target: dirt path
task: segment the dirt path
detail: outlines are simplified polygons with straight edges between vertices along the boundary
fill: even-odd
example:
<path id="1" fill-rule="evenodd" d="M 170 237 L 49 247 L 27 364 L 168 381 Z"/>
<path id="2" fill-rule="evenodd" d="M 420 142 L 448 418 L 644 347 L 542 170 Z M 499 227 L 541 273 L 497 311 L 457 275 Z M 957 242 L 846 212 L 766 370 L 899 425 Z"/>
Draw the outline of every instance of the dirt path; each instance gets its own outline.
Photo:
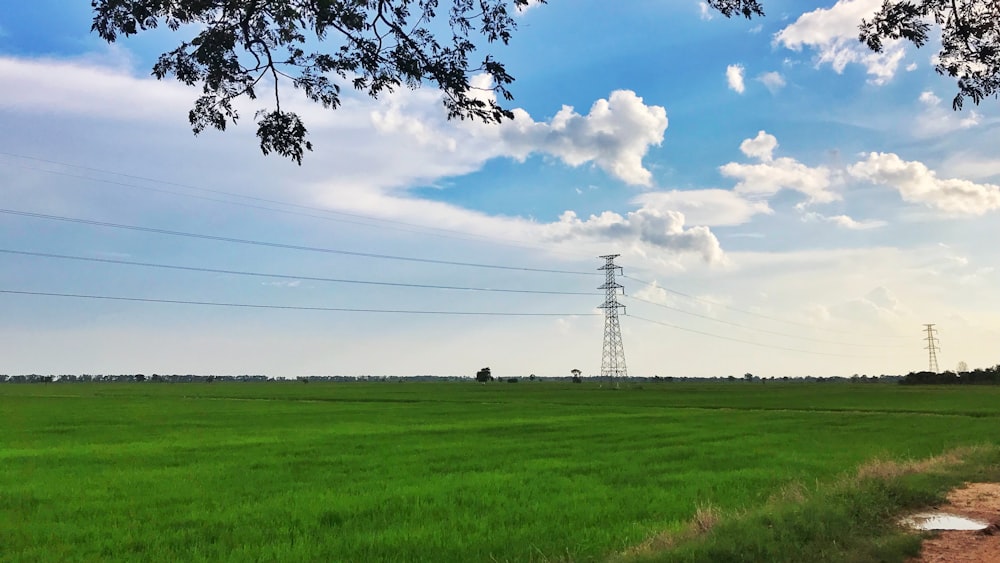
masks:
<path id="1" fill-rule="evenodd" d="M 949 531 L 937 532 L 934 538 L 924 540 L 921 555 L 917 558 L 911 559 L 909 563 L 1000 563 L 1000 483 L 973 483 L 950 492 L 947 496 L 948 503 L 935 509 L 948 513 L 965 516 L 990 523 L 991 527 L 981 531 Z"/>

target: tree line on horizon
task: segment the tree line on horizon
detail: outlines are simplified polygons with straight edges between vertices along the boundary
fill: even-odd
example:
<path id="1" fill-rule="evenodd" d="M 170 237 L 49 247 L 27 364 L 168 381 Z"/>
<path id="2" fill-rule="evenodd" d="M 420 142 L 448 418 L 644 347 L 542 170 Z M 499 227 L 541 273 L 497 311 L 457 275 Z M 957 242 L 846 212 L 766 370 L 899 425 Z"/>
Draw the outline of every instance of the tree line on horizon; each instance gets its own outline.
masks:
<path id="1" fill-rule="evenodd" d="M 0 374 L 0 384 L 69 383 L 220 383 L 287 382 L 339 382 L 466 381 L 472 380 L 480 383 L 497 382 L 537 381 L 544 378 L 532 374 L 522 377 L 494 377 L 489 367 L 479 369 L 475 376 L 437 376 L 433 375 L 391 376 L 358 375 L 300 376 L 293 378 L 270 377 L 263 375 L 172 375 L 116 374 L 8 375 Z M 748 373 L 741 377 L 731 375 L 711 377 L 645 376 L 635 376 L 626 378 L 634 382 L 665 383 L 684 382 L 765 384 L 771 382 L 828 383 L 930 385 L 1000 385 L 1000 364 L 991 367 L 939 372 L 922 371 L 910 372 L 905 375 L 887 375 L 871 376 L 865 375 L 817 377 L 810 375 L 799 377 L 761 377 Z M 599 376 L 583 376 L 580 370 L 574 369 L 568 377 L 544 377 L 548 380 L 564 380 L 579 383 L 583 380 L 599 380 L 606 379 Z"/>

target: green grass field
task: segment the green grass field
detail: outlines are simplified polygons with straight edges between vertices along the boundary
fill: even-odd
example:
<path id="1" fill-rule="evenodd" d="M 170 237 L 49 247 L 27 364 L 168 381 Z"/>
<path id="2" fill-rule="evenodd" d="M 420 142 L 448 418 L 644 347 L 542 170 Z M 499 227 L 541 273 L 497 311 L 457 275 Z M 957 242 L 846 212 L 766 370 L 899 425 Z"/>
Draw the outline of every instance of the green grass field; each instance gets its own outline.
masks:
<path id="1" fill-rule="evenodd" d="M 15 561 L 65 561 L 84 560 L 481 561 L 606 560 L 664 531 L 684 529 L 700 507 L 710 506 L 725 515 L 751 514 L 793 483 L 815 490 L 844 476 L 869 459 L 922 459 L 959 446 L 1000 443 L 1000 388 L 941 388 L 838 384 L 646 384 L 642 388 L 600 389 L 595 385 L 523 381 L 517 384 L 433 383 L 90 384 L 0 385 L 0 559 Z M 683 560 L 700 560 L 697 551 L 683 551 Z"/>

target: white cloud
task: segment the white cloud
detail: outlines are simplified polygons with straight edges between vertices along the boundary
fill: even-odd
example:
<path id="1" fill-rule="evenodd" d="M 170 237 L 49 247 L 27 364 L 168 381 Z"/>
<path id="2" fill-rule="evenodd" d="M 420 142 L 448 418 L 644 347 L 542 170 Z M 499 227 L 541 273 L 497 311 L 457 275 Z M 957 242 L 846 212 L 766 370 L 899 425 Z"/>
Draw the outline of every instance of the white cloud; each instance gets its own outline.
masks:
<path id="1" fill-rule="evenodd" d="M 535 153 L 551 155 L 572 166 L 590 163 L 632 185 L 651 185 L 653 175 L 641 163 L 650 146 L 661 144 L 668 122 L 665 108 L 646 104 L 634 92 L 621 90 L 595 102 L 586 116 L 565 105 L 549 122 L 536 122 L 526 111 L 514 109 L 515 119 L 499 126 L 447 120 L 440 104 L 440 93 L 430 89 L 414 91 L 403 89 L 376 100 L 346 97 L 341 108 L 332 113 L 304 100 L 300 94 L 289 90 L 283 105 L 302 114 L 318 147 L 324 134 L 353 127 L 364 128 L 366 138 L 380 135 L 405 143 L 405 151 L 425 153 L 422 158 L 409 164 L 424 169 L 408 176 L 410 180 L 471 172 L 493 157 L 510 157 L 522 160 Z M 198 93 L 176 82 L 134 77 L 123 69 L 78 62 L 35 60 L 0 57 L 0 83 L 11 85 L 0 99 L 0 108 L 20 113 L 64 114 L 132 121 L 183 122 L 183 118 Z M 237 108 L 244 117 L 252 115 L 258 104 L 244 100 Z M 489 77 L 476 77 L 474 85 L 488 86 Z M 234 127 L 234 135 L 250 133 L 249 127 Z M 389 172 L 381 168 L 376 175 Z"/>
<path id="2" fill-rule="evenodd" d="M 518 217 L 495 216 L 410 195 L 407 188 L 478 170 L 489 159 L 499 157 L 525 158 L 535 152 L 551 155 L 573 166 L 589 162 L 630 183 L 650 183 L 652 174 L 641 165 L 649 145 L 661 142 L 668 123 L 663 107 L 648 106 L 632 91 L 615 91 L 606 99 L 597 101 L 585 116 L 565 106 L 550 120 L 538 123 L 522 110 L 517 110 L 516 119 L 501 126 L 449 121 L 444 117 L 437 91 L 426 90 L 401 90 L 376 100 L 349 97 L 337 112 L 323 112 L 304 102 L 312 140 L 327 156 L 308 158 L 296 172 L 296 182 L 282 188 L 289 199 L 339 210 L 359 212 L 367 216 L 460 231 L 497 240 L 566 242 L 588 250 L 611 241 L 653 257 L 692 255 L 714 262 L 723 256 L 717 239 L 706 226 L 686 227 L 681 212 L 644 207 L 621 215 L 609 211 L 582 221 L 571 214 L 549 224 Z M 117 121 L 137 130 L 136 123 L 155 121 L 157 127 L 192 143 L 181 117 L 197 93 L 174 83 L 134 77 L 120 70 L 75 63 L 0 58 L 0 82 L 10 86 L 9 94 L 0 98 L 0 110 L 22 115 L 59 115 L 58 119 L 82 119 L 82 123 Z M 206 148 L 235 147 L 241 151 L 253 150 L 252 128 L 236 127 L 224 136 L 207 136 L 202 142 Z M 262 168 L 285 169 L 286 161 L 259 159 Z M 247 191 L 274 189 L 260 180 L 247 187 Z M 298 102 L 291 93 L 287 104 L 293 108 Z"/>
<path id="3" fill-rule="evenodd" d="M 697 256 L 710 263 L 723 262 L 724 254 L 717 239 L 707 226 L 687 227 L 684 215 L 679 212 L 639 202 L 642 206 L 623 215 L 608 210 L 583 220 L 573 211 L 565 211 L 556 221 L 545 223 L 519 217 L 496 216 L 438 201 L 417 198 L 396 190 L 346 185 L 327 187 L 329 181 L 315 187 L 321 204 L 338 210 L 412 224 L 432 225 L 436 228 L 457 231 L 473 236 L 536 244 L 540 242 L 552 243 L 572 250 L 574 254 L 597 252 L 611 242 L 618 248 L 654 258 Z"/>
<path id="4" fill-rule="evenodd" d="M 763 25 L 762 24 L 758 24 L 748 29 L 748 33 L 752 34 L 756 34 L 760 33 L 763 29 Z"/>
<path id="5" fill-rule="evenodd" d="M 818 221 L 831 223 L 839 227 L 851 230 L 869 230 L 884 227 L 887 223 L 883 220 L 865 220 L 859 221 L 847 215 L 843 215 L 827 216 L 819 213 L 809 212 L 803 215 L 803 221 Z"/>
<path id="6" fill-rule="evenodd" d="M 668 125 L 666 111 L 663 107 L 644 104 L 643 99 L 630 90 L 619 90 L 595 102 L 587 115 L 581 115 L 569 106 L 563 106 L 553 118 L 546 122 L 535 121 L 525 110 L 513 109 L 514 119 L 496 126 L 478 123 L 447 121 L 438 104 L 437 92 L 418 96 L 412 92 L 398 92 L 386 98 L 381 109 L 372 112 L 372 121 L 381 132 L 391 135 L 403 134 L 424 145 L 452 153 L 472 155 L 482 161 L 497 157 L 506 156 L 522 161 L 532 154 L 553 155 L 571 167 L 591 163 L 629 184 L 647 186 L 652 183 L 652 174 L 641 163 L 650 146 L 661 144 Z M 480 76 L 473 80 L 482 81 L 481 87 L 488 86 L 489 78 Z"/>
<path id="7" fill-rule="evenodd" d="M 545 225 L 542 230 L 542 238 L 554 241 L 585 239 L 595 239 L 605 241 L 616 241 L 626 244 L 643 243 L 649 247 L 670 251 L 677 254 L 686 253 L 700 254 L 705 262 L 720 262 L 723 258 L 723 252 L 718 240 L 707 227 L 701 226 L 686 228 L 684 215 L 675 211 L 664 211 L 645 207 L 624 216 L 608 211 L 582 221 L 573 211 L 566 211 L 557 222 Z"/>
<path id="8" fill-rule="evenodd" d="M 741 143 L 740 148 L 743 153 L 748 156 L 765 162 L 769 162 L 773 160 L 773 151 L 778 145 L 777 138 L 761 130 L 755 138 L 745 140 Z"/>
<path id="9" fill-rule="evenodd" d="M 897 320 L 901 316 L 908 313 L 901 305 L 899 299 L 888 289 L 882 286 L 878 286 L 861 298 L 848 301 L 829 308 L 830 312 L 835 316 L 859 323 L 872 323 L 887 324 Z"/>
<path id="10" fill-rule="evenodd" d="M 785 189 L 797 191 L 807 196 L 807 204 L 826 203 L 842 199 L 839 193 L 831 191 L 832 181 L 831 171 L 825 167 L 810 167 L 790 158 L 780 158 L 773 161 L 750 165 L 737 163 L 729 163 L 720 167 L 721 174 L 740 180 L 735 187 L 736 192 L 750 196 L 770 197 Z"/>
<path id="11" fill-rule="evenodd" d="M 884 84 L 893 77 L 904 55 L 904 48 L 900 41 L 886 42 L 882 53 L 874 53 L 858 40 L 858 27 L 863 18 L 871 18 L 881 6 L 883 0 L 839 0 L 830 8 L 820 8 L 804 14 L 793 23 L 775 34 L 774 42 L 794 51 L 800 51 L 805 47 L 811 47 L 817 51 L 816 61 L 818 66 L 828 62 L 837 73 L 841 73 L 849 63 L 860 64 L 866 68 L 872 83 Z"/>
<path id="12" fill-rule="evenodd" d="M 784 77 L 778 72 L 772 71 L 760 74 L 757 78 L 772 94 L 782 89 L 786 84 Z"/>
<path id="13" fill-rule="evenodd" d="M 952 152 L 939 166 L 938 171 L 943 174 L 958 175 L 971 179 L 987 179 L 1000 176 L 1000 158 L 995 155 L 984 155 L 969 151 Z"/>
<path id="14" fill-rule="evenodd" d="M 652 174 L 642 166 L 642 160 L 651 145 L 659 145 L 669 124 L 665 108 L 658 106 L 648 106 L 633 91 L 617 90 L 606 99 L 595 101 L 586 117 L 576 113 L 572 107 L 566 105 L 547 123 L 534 121 L 528 113 L 519 109 L 514 110 L 515 120 L 499 127 L 501 144 L 497 152 L 522 160 L 532 153 L 546 153 L 557 157 L 573 167 L 590 162 L 614 176 L 630 184 L 647 186 L 652 183 Z"/>
<path id="15" fill-rule="evenodd" d="M 878 184 L 887 185 L 896 189 L 905 201 L 919 203 L 950 213 L 972 215 L 982 215 L 990 211 L 1000 209 L 1000 186 L 989 184 L 979 184 L 963 179 L 939 179 L 936 173 L 920 162 L 903 160 L 896 154 L 874 152 L 867 155 L 867 159 L 859 162 L 849 168 L 849 172 L 852 176 Z"/>
<path id="16" fill-rule="evenodd" d="M 923 138 L 938 136 L 958 130 L 971 128 L 980 124 L 981 117 L 975 110 L 964 114 L 945 107 L 940 99 L 932 91 L 923 91 L 918 99 L 923 107 L 923 112 L 913 120 L 913 132 L 915 136 Z"/>
<path id="17" fill-rule="evenodd" d="M 714 19 L 714 15 L 711 8 L 706 2 L 702 1 L 703 2 L 699 2 L 699 15 L 702 20 L 707 21 Z"/>
<path id="18" fill-rule="evenodd" d="M 733 162 L 721 166 L 719 170 L 723 175 L 739 180 L 734 190 L 739 194 L 757 199 L 771 197 L 785 188 L 800 192 L 808 197 L 806 204 L 819 203 L 827 203 L 841 199 L 839 194 L 831 190 L 833 183 L 833 175 L 831 170 L 825 167 L 810 167 L 790 158 L 773 159 L 773 151 L 778 145 L 777 138 L 761 130 L 755 138 L 743 140 L 740 147 L 744 154 L 762 161 L 758 164 L 745 164 Z"/>
<path id="19" fill-rule="evenodd" d="M 74 114 L 105 118 L 150 121 L 174 120 L 179 117 L 164 109 L 187 107 L 197 95 L 197 91 L 175 82 L 160 82 L 147 78 L 136 78 L 127 74 L 120 69 L 84 62 L 13 58 L 0 56 L 0 83 L 5 84 L 4 93 L 0 98 L 0 109 L 47 114 Z"/>
<path id="20" fill-rule="evenodd" d="M 539 0 L 529 0 L 528 4 L 524 6 L 519 6 L 517 9 L 517 13 L 522 14 L 533 8 L 542 4 Z"/>
<path id="21" fill-rule="evenodd" d="M 729 65 L 726 70 L 726 76 L 729 88 L 737 93 L 742 94 L 745 92 L 744 71 L 744 66 L 737 64 Z"/>
<path id="22" fill-rule="evenodd" d="M 679 190 L 650 192 L 639 195 L 632 201 L 644 207 L 664 211 L 676 211 L 683 214 L 687 224 L 711 226 L 732 226 L 744 224 L 757 214 L 772 214 L 773 212 L 765 201 L 750 201 L 731 190 L 713 189 L 701 189 L 697 190 Z"/>
<path id="23" fill-rule="evenodd" d="M 916 62 L 912 62 L 906 66 L 905 69 L 908 72 L 912 72 L 916 70 L 919 66 Z"/>
<path id="24" fill-rule="evenodd" d="M 664 289 L 655 281 L 634 292 L 634 296 L 639 299 L 642 299 L 656 303 L 665 304 L 668 302 L 669 298 L 668 292 Z"/>

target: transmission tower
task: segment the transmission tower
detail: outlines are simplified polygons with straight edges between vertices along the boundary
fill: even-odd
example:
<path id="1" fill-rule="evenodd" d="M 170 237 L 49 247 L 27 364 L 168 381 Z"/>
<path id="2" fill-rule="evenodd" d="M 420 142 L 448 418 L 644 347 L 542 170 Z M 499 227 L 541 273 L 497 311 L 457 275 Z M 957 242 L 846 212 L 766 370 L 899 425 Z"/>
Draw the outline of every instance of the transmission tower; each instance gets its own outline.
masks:
<path id="1" fill-rule="evenodd" d="M 925 324 L 926 337 L 924 339 L 928 344 L 926 348 L 929 353 L 929 371 L 933 373 L 938 373 L 939 369 L 937 355 L 939 349 L 938 344 L 938 340 L 935 335 L 936 331 L 933 324 Z"/>
<path id="2" fill-rule="evenodd" d="M 620 308 L 624 311 L 625 307 L 617 299 L 619 289 L 624 287 L 616 282 L 616 273 L 622 269 L 613 263 L 618 254 L 599 256 L 607 262 L 598 270 L 604 270 L 606 274 L 606 282 L 597 289 L 605 289 L 605 302 L 599 307 L 605 310 L 605 325 L 602 356 L 601 376 L 614 380 L 627 377 L 626 365 L 618 312 Z"/>

